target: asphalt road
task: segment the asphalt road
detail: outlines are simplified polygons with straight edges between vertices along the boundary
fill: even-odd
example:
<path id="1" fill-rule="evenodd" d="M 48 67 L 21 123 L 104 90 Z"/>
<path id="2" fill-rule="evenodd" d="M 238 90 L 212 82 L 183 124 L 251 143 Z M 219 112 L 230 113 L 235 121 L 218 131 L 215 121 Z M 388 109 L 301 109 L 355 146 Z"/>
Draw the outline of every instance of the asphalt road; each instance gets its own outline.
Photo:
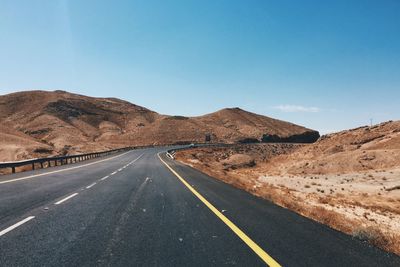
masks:
<path id="1" fill-rule="evenodd" d="M 260 266 L 279 264 L 283 266 L 400 266 L 400 258 L 343 234 L 225 184 L 186 166 L 176 163 L 161 153 L 161 161 L 157 154 L 165 149 L 155 148 L 132 151 L 92 161 L 0 177 L 0 266 L 219 266 L 223 265 Z"/>

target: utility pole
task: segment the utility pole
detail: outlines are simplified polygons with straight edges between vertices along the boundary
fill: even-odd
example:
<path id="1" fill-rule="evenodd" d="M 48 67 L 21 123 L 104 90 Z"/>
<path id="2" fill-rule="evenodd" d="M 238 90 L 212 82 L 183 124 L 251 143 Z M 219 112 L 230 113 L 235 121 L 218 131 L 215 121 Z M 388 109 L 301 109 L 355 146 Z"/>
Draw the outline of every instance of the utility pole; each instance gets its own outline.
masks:
<path id="1" fill-rule="evenodd" d="M 373 124 L 373 119 L 371 117 L 370 119 L 370 124 L 371 128 Z"/>

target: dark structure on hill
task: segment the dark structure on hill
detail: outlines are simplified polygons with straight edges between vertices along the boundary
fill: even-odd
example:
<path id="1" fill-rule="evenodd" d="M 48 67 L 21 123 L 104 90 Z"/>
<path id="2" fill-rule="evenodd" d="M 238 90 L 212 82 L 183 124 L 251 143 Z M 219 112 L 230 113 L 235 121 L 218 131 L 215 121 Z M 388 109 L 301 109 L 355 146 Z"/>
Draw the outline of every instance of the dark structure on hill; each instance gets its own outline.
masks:
<path id="1" fill-rule="evenodd" d="M 308 131 L 303 133 L 299 134 L 292 135 L 287 137 L 283 137 L 276 135 L 272 135 L 264 134 L 262 138 L 262 142 L 267 143 L 313 143 L 317 141 L 320 137 L 320 136 L 319 132 L 315 131 Z"/>

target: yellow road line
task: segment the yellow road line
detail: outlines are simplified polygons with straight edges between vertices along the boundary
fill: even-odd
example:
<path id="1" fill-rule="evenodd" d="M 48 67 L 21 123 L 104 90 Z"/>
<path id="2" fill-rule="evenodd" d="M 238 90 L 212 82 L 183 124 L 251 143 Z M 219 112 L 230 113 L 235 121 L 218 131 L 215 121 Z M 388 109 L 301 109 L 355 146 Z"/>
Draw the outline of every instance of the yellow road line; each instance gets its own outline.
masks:
<path id="1" fill-rule="evenodd" d="M 189 184 L 188 184 L 184 178 L 183 178 L 171 167 L 161 158 L 159 152 L 158 156 L 161 161 L 180 181 L 199 199 L 220 219 L 241 239 L 268 265 L 272 267 L 282 266 L 277 262 L 269 255 L 249 237 L 241 230 L 230 220 L 224 215 L 207 200 Z"/>

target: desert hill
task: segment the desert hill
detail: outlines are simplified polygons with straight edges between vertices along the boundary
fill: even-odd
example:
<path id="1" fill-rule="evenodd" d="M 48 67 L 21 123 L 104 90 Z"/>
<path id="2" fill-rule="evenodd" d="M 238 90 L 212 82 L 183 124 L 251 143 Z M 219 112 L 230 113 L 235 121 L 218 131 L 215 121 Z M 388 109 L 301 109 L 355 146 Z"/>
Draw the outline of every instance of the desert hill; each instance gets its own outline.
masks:
<path id="1" fill-rule="evenodd" d="M 367 126 L 357 128 L 343 131 L 322 136 L 318 141 L 312 144 L 293 145 L 285 144 L 258 145 L 240 146 L 208 148 L 198 148 L 195 154 L 192 150 L 180 152 L 183 158 L 190 158 L 213 165 L 214 169 L 224 169 L 228 164 L 231 156 L 243 155 L 256 162 L 257 169 L 270 175 L 281 175 L 285 176 L 298 175 L 302 176 L 307 175 L 335 175 L 374 171 L 398 169 L 400 166 L 400 121 L 389 121 L 371 127 Z"/>
<path id="2" fill-rule="evenodd" d="M 267 199 L 310 218 L 400 255 L 400 121 L 389 121 L 371 127 L 367 126 L 322 136 L 318 141 L 312 144 L 244 144 L 225 147 L 206 147 L 177 152 L 175 158 L 225 182 L 246 190 L 251 193 Z"/>
<path id="3" fill-rule="evenodd" d="M 286 174 L 309 174 L 346 173 L 375 170 L 398 168 L 400 164 L 400 121 L 389 121 L 370 127 L 366 126 L 323 136 L 315 143 L 309 146 L 305 146 L 293 153 L 275 158 L 268 164 L 268 169 L 274 172 Z"/>
<path id="4" fill-rule="evenodd" d="M 206 134 L 211 134 L 211 142 L 233 143 L 238 142 L 261 141 L 264 136 L 276 136 L 289 139 L 293 136 L 303 136 L 303 142 L 311 142 L 316 140 L 319 136 L 318 132 L 293 124 L 248 112 L 238 108 L 224 109 L 207 115 L 195 117 L 171 116 L 159 114 L 143 107 L 116 98 L 96 98 L 59 91 L 50 92 L 46 91 L 27 91 L 0 96 L 0 161 L 6 161 L 60 154 L 71 154 L 127 146 L 172 144 L 198 142 L 204 142 Z"/>

